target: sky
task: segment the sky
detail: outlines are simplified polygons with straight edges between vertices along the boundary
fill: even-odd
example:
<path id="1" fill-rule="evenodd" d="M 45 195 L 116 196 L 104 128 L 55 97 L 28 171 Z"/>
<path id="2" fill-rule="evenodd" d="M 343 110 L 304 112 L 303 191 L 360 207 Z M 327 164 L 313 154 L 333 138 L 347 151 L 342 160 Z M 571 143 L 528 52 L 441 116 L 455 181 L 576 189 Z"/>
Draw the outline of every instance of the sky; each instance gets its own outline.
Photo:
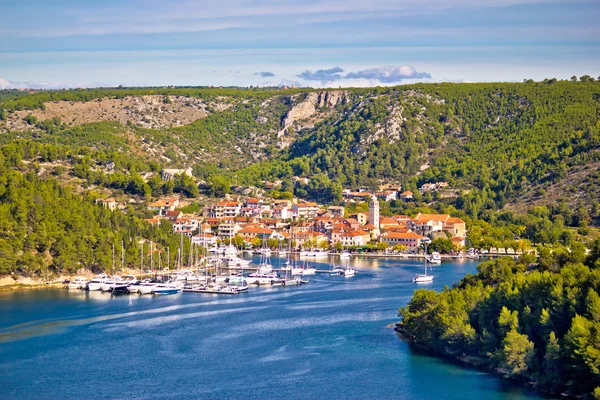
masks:
<path id="1" fill-rule="evenodd" d="M 320 87 L 379 86 L 418 82 L 520 81 L 524 79 L 569 78 L 573 75 L 600 75 L 600 0 L 594 0 L 289 0 L 229 0 L 209 1 L 185 0 L 0 0 L 0 88 L 52 88 L 108 86 L 153 86 L 176 85 L 255 86 L 290 85 Z"/>

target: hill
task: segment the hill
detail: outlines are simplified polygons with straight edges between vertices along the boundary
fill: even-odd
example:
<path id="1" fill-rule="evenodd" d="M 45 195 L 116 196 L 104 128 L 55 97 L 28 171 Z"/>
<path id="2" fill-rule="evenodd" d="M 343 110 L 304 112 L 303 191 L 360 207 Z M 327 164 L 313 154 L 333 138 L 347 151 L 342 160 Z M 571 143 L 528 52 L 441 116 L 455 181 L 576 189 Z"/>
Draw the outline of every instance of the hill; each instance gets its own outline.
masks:
<path id="1" fill-rule="evenodd" d="M 463 84 L 423 84 L 385 88 L 326 90 L 297 89 L 289 90 L 198 88 L 145 88 L 103 89 L 42 92 L 16 97 L 0 96 L 3 119 L 0 123 L 1 143 L 9 145 L 22 140 L 94 154 L 86 167 L 93 170 L 110 160 L 128 155 L 126 165 L 116 169 L 128 176 L 159 170 L 166 167 L 192 167 L 198 179 L 222 176 L 234 183 L 260 186 L 266 181 L 280 181 L 282 190 L 328 202 L 339 201 L 341 187 L 376 186 L 383 182 L 397 182 L 414 191 L 425 182 L 445 181 L 458 191 L 470 191 L 470 195 L 458 198 L 457 205 L 474 217 L 487 209 L 523 210 L 533 205 L 564 201 L 573 207 L 583 205 L 592 211 L 600 190 L 598 184 L 600 83 L 589 80 L 574 82 L 547 80 L 543 82 Z M 314 182 L 307 187 L 297 186 L 292 180 L 295 176 L 313 178 Z"/>

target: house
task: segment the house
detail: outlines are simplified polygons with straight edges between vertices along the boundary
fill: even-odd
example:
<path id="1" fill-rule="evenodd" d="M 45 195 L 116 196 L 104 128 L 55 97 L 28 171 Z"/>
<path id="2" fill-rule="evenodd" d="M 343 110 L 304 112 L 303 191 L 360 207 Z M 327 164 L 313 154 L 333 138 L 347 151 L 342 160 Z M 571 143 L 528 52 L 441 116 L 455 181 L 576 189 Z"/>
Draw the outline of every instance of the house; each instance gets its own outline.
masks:
<path id="1" fill-rule="evenodd" d="M 420 190 L 422 193 L 427 192 L 433 191 L 437 190 L 437 185 L 434 183 L 426 183 L 421 186 Z"/>
<path id="2" fill-rule="evenodd" d="M 362 230 L 354 230 L 342 233 L 340 237 L 341 243 L 345 246 L 363 246 L 367 244 L 370 240 L 370 234 Z"/>
<path id="3" fill-rule="evenodd" d="M 183 231 L 196 231 L 199 229 L 200 225 L 198 220 L 197 219 L 187 218 L 177 218 L 174 223 L 173 226 L 173 232 L 176 233 Z"/>
<path id="4" fill-rule="evenodd" d="M 400 232 L 388 232 L 380 237 L 380 241 L 388 243 L 388 245 L 393 246 L 397 244 L 401 244 L 410 250 L 415 250 L 419 248 L 423 241 L 428 238 L 413 232 L 408 232 L 404 233 Z"/>
<path id="5" fill-rule="evenodd" d="M 115 198 L 107 198 L 105 199 L 100 199 L 96 200 L 96 201 L 97 204 L 101 204 L 103 207 L 107 208 L 111 211 L 114 211 L 116 208 L 118 204 Z"/>
<path id="6" fill-rule="evenodd" d="M 400 225 L 398 221 L 396 219 L 388 217 L 382 217 L 379 224 L 379 229 L 386 230 L 390 228 L 396 227 Z"/>
<path id="7" fill-rule="evenodd" d="M 202 234 L 200 235 L 195 235 L 191 237 L 191 239 L 192 243 L 196 245 L 207 246 L 216 246 L 217 244 L 217 237 L 211 234 Z"/>
<path id="8" fill-rule="evenodd" d="M 464 249 L 466 246 L 466 238 L 462 237 L 454 237 L 451 239 L 454 249 Z"/>
<path id="9" fill-rule="evenodd" d="M 240 215 L 241 209 L 241 203 L 234 201 L 223 201 L 216 203 L 212 204 L 209 210 L 210 216 L 214 218 L 233 217 Z"/>
<path id="10" fill-rule="evenodd" d="M 168 211 L 172 211 L 179 206 L 179 198 L 163 198 L 165 199 L 160 199 L 155 202 L 151 203 L 147 206 L 147 209 L 153 211 L 158 211 L 159 215 L 164 215 Z"/>
<path id="11" fill-rule="evenodd" d="M 357 220 L 361 226 L 367 224 L 368 220 L 368 215 L 369 214 L 360 212 L 361 213 L 357 213 L 349 215 L 350 218 L 353 218 Z"/>
<path id="12" fill-rule="evenodd" d="M 361 224 L 356 219 L 352 218 L 346 218 L 343 220 L 343 224 L 347 227 L 348 230 L 357 230 L 360 228 Z"/>
<path id="13" fill-rule="evenodd" d="M 146 219 L 147 222 L 153 226 L 160 226 L 161 223 L 160 218 L 155 217 L 155 218 Z"/>
<path id="14" fill-rule="evenodd" d="M 232 221 L 224 221 L 219 224 L 218 229 L 218 236 L 222 238 L 226 238 L 233 237 L 242 229 L 239 225 L 236 224 Z"/>
<path id="15" fill-rule="evenodd" d="M 172 211 L 167 211 L 164 215 L 165 219 L 167 219 L 172 222 L 175 222 L 177 219 L 182 218 L 183 214 L 180 210 L 174 210 Z"/>
<path id="16" fill-rule="evenodd" d="M 344 207 L 342 206 L 330 206 L 329 208 L 328 206 L 328 211 L 332 216 L 337 217 L 344 217 Z"/>
<path id="17" fill-rule="evenodd" d="M 256 198 L 250 198 L 246 200 L 246 207 L 252 209 L 256 209 L 261 208 L 262 202 L 260 199 Z"/>
<path id="18" fill-rule="evenodd" d="M 363 230 L 369 233 L 370 235 L 371 240 L 376 240 L 379 238 L 380 234 L 380 229 L 371 224 L 367 224 L 362 227 L 362 231 Z"/>
<path id="19" fill-rule="evenodd" d="M 449 186 L 448 182 L 437 182 L 437 184 L 436 185 L 438 190 L 440 190 L 448 188 Z"/>
<path id="20" fill-rule="evenodd" d="M 409 201 L 413 199 L 413 192 L 409 191 L 405 191 L 400 194 L 400 199 L 404 201 Z"/>
<path id="21" fill-rule="evenodd" d="M 311 218 L 317 215 L 319 208 L 318 204 L 313 202 L 306 202 L 292 205 L 292 213 L 293 217 L 298 218 Z"/>
<path id="22" fill-rule="evenodd" d="M 251 226 L 247 226 L 236 233 L 249 242 L 254 238 L 258 238 L 262 240 L 269 239 L 273 233 L 273 230 L 266 228 Z"/>
<path id="23" fill-rule="evenodd" d="M 287 220 L 291 218 L 291 214 L 292 214 L 289 208 L 285 207 L 274 206 L 272 213 L 272 217 L 275 219 L 283 220 Z"/>
<path id="24" fill-rule="evenodd" d="M 412 219 L 407 225 L 411 230 L 419 234 L 424 235 L 430 235 L 436 232 L 442 232 L 444 225 L 444 220 L 436 218 L 426 217 Z"/>
<path id="25" fill-rule="evenodd" d="M 381 192 L 379 192 L 376 194 L 378 198 L 384 201 L 388 202 L 397 199 L 397 191 L 393 190 L 385 190 Z"/>
<path id="26" fill-rule="evenodd" d="M 455 217 L 449 217 L 445 223 L 444 230 L 448 232 L 455 237 L 459 237 L 464 238 L 466 235 L 466 223 L 462 219 Z"/>
<path id="27" fill-rule="evenodd" d="M 299 247 L 303 246 L 306 242 L 310 242 L 314 241 L 316 244 L 318 246 L 324 242 L 328 242 L 327 236 L 323 233 L 311 231 L 307 232 L 297 232 L 293 231 L 295 232 L 290 236 L 295 243 L 295 247 Z"/>
<path id="28" fill-rule="evenodd" d="M 451 236 L 466 237 L 466 224 L 462 219 L 455 217 L 451 217 L 447 214 L 424 214 L 420 213 L 408 223 L 409 228 L 418 233 L 427 235 L 434 232 L 443 230 L 449 232 Z"/>

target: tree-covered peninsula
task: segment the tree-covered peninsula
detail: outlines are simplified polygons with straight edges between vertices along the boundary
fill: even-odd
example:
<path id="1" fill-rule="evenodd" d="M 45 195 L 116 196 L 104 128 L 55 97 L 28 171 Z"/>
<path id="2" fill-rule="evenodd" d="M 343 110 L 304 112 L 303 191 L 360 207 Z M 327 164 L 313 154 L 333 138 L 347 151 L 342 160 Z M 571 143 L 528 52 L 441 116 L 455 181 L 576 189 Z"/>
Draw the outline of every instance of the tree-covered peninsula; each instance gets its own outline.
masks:
<path id="1" fill-rule="evenodd" d="M 408 305 L 398 310 L 402 319 L 396 328 L 402 335 L 417 345 L 439 355 L 448 356 L 480 367 L 492 369 L 507 377 L 524 382 L 531 382 L 541 390 L 555 395 L 564 394 L 598 399 L 600 391 L 600 240 L 596 240 L 588 256 L 582 246 L 574 246 L 571 250 L 561 249 L 554 252 L 545 251 L 537 261 L 528 255 L 518 261 L 506 258 L 484 262 L 479 265 L 477 274 L 467 276 L 451 288 L 446 288 L 440 293 L 424 289 L 417 290 Z"/>

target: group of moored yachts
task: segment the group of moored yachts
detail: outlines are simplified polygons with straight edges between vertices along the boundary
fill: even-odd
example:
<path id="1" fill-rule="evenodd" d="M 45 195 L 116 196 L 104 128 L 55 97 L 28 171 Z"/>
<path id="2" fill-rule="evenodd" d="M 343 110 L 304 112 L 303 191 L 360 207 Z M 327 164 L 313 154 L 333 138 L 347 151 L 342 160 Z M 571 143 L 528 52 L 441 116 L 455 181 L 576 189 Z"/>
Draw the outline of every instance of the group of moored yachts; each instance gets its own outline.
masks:
<path id="1" fill-rule="evenodd" d="M 307 266 L 297 266 L 288 261 L 276 272 L 269 263 L 262 261 L 255 272 L 245 275 L 241 272 L 213 276 L 196 274 L 189 272 L 160 276 L 155 280 L 148 279 L 140 280 L 133 276 L 121 277 L 117 276 L 99 275 L 90 280 L 78 278 L 67 284 L 67 288 L 73 290 L 78 289 L 83 290 L 107 292 L 115 295 L 133 293 L 143 295 L 152 295 L 175 294 L 183 292 L 224 294 L 236 294 L 246 292 L 250 285 L 269 286 L 298 286 L 309 282 L 304 277 L 308 275 L 314 275 L 318 272 L 315 268 Z M 332 266 L 330 270 L 319 271 L 333 276 L 339 276 L 352 277 L 358 272 L 350 267 Z"/>

